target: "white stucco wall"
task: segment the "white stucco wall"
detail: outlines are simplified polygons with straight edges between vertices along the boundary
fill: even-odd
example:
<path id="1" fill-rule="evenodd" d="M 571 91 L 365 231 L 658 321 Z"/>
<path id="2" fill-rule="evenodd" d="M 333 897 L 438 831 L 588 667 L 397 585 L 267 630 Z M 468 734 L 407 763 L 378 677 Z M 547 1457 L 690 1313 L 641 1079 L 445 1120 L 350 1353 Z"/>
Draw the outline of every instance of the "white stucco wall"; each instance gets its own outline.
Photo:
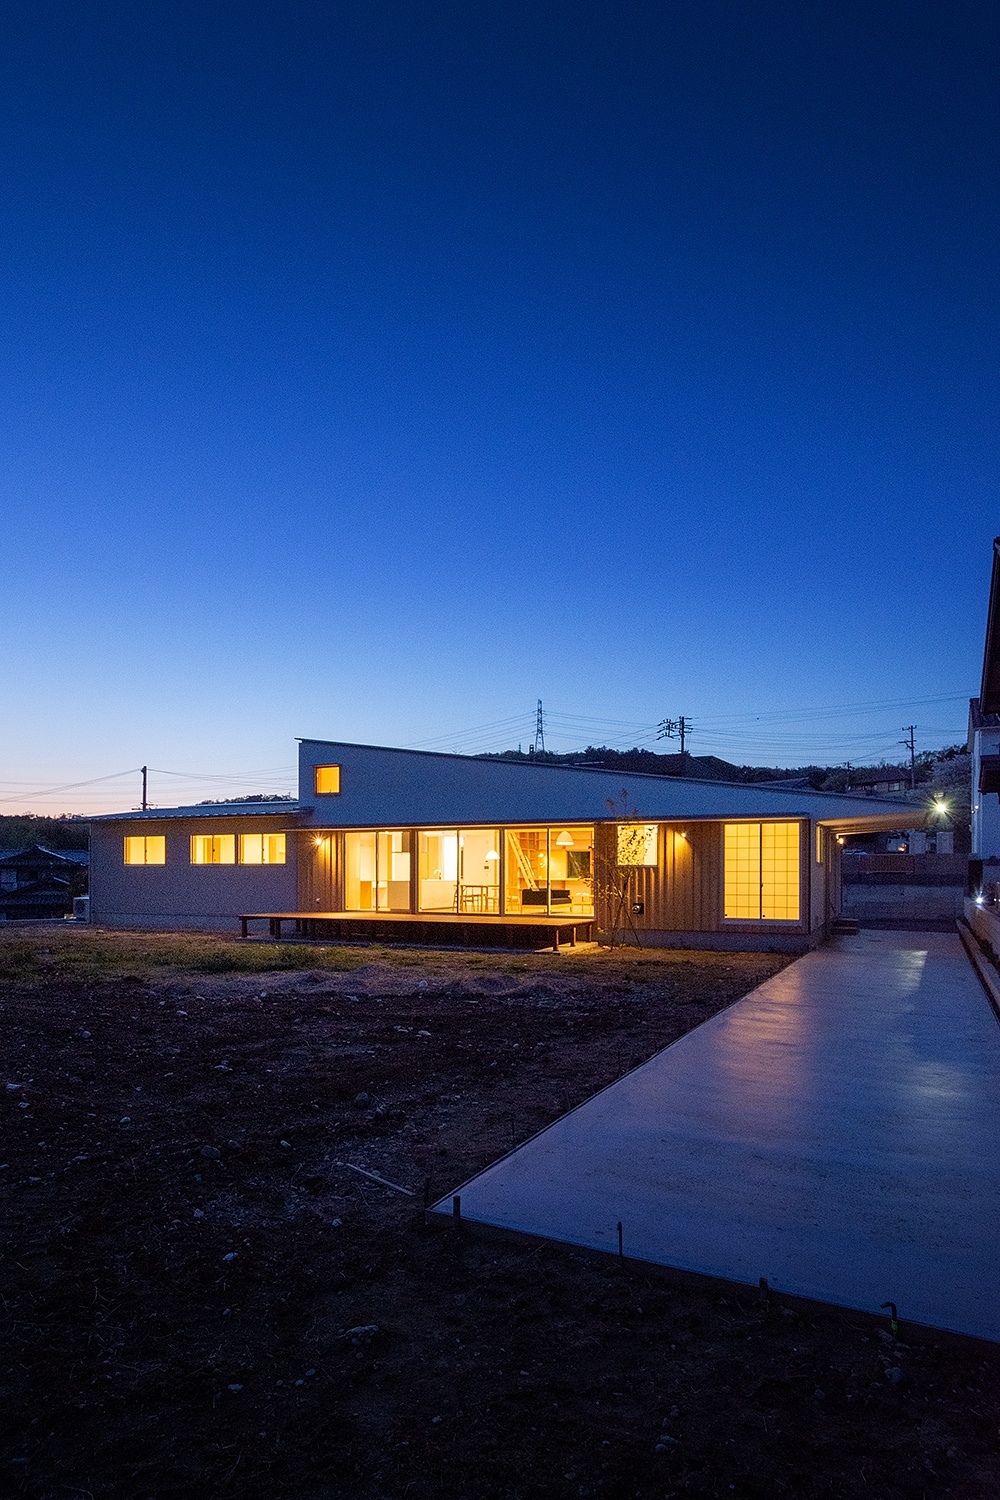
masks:
<path id="1" fill-rule="evenodd" d="M 980 760 L 982 756 L 1000 754 L 1000 728 L 976 729 L 972 737 L 972 853 L 979 858 L 1000 857 L 1000 796 L 994 793 L 982 793 L 978 790 L 979 782 Z"/>
<path id="2" fill-rule="evenodd" d="M 296 909 L 295 836 L 289 831 L 285 865 L 191 865 L 190 838 L 193 833 L 261 833 L 287 830 L 289 820 L 256 818 L 246 820 L 215 817 L 208 819 L 171 819 L 93 823 L 91 833 L 90 919 L 93 923 L 132 928 L 209 930 L 238 934 L 237 917 L 246 912 Z M 166 864 L 134 866 L 124 864 L 124 837 L 136 833 L 166 837 Z"/>

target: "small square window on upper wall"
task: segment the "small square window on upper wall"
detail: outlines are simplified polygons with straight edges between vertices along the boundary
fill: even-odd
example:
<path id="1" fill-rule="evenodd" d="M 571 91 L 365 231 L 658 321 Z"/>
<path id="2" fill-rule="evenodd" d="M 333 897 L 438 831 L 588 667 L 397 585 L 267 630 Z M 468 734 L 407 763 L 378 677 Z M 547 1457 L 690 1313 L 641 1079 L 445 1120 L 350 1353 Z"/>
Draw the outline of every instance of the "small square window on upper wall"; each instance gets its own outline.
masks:
<path id="1" fill-rule="evenodd" d="M 314 766 L 314 783 L 315 793 L 320 795 L 339 794 L 341 789 L 340 781 L 341 769 L 339 765 Z"/>

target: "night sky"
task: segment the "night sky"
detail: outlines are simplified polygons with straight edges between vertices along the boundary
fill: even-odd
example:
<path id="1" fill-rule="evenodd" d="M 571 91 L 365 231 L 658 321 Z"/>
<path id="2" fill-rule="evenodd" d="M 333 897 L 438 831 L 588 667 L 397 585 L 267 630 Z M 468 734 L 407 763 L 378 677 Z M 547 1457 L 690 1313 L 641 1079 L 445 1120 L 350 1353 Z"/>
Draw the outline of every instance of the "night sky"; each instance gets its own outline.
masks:
<path id="1" fill-rule="evenodd" d="M 134 806 L 137 777 L 48 791 L 149 763 L 154 802 L 291 787 L 295 735 L 473 751 L 529 743 L 535 699 L 545 701 L 548 748 L 655 743 L 655 722 L 684 713 L 695 724 L 689 749 L 751 763 L 896 759 L 903 726 L 915 722 L 919 749 L 964 739 L 967 695 L 977 691 L 993 535 L 998 413 L 998 8 L 993 4 L 698 0 L 654 4 L 500 0 L 137 4 L 23 2 L 6 8 L 0 29 L 0 346 L 3 548 L 1 810 L 82 811 Z"/>

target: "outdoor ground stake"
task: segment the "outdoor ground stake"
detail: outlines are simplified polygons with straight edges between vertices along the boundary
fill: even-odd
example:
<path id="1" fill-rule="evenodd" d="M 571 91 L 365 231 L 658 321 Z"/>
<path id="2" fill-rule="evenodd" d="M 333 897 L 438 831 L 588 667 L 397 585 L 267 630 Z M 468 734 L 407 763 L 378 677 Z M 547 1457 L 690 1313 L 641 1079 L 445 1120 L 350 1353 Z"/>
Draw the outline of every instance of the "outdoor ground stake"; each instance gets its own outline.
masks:
<path id="1" fill-rule="evenodd" d="M 898 1321 L 896 1304 L 890 1300 L 881 1304 L 881 1309 L 889 1309 L 891 1314 L 890 1321 L 890 1325 L 891 1331 L 894 1336 L 898 1334 Z"/>
<path id="2" fill-rule="evenodd" d="M 453 1217 L 456 1222 L 461 1220 L 461 1202 L 460 1195 L 453 1195 Z"/>
<path id="3" fill-rule="evenodd" d="M 424 1181 L 424 1187 L 423 1200 L 425 1209 L 429 1207 L 431 1200 L 431 1179 L 428 1175 Z"/>
<path id="4" fill-rule="evenodd" d="M 623 1226 L 621 1220 L 617 1223 L 618 1249 L 619 1259 L 624 1260 L 623 1249 Z"/>
<path id="5" fill-rule="evenodd" d="M 760 1299 L 765 1309 L 769 1304 L 769 1285 L 766 1277 L 759 1277 L 759 1285 Z"/>

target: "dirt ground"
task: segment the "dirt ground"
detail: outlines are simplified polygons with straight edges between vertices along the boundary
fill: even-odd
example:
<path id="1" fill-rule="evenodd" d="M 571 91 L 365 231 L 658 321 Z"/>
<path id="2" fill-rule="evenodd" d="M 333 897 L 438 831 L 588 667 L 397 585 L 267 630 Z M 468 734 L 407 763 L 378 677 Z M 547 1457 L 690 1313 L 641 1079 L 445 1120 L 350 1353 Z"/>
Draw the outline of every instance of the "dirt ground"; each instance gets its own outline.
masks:
<path id="1" fill-rule="evenodd" d="M 424 1191 L 439 1196 L 601 1086 L 746 992 L 786 962 L 773 955 L 650 953 L 513 956 L 238 944 L 43 928 L 0 936 L 3 1145 L 1 1495 L 102 1500 L 226 1497 L 242 1500 L 536 1500 L 644 1500 L 995 1497 L 1000 1491 L 1000 1363 L 992 1347 L 900 1331 L 900 1339 L 859 1315 L 762 1304 L 755 1290 L 681 1285 L 647 1268 L 562 1247 L 423 1224 Z M 351 1168 L 377 1173 L 413 1195 L 383 1186 Z"/>

